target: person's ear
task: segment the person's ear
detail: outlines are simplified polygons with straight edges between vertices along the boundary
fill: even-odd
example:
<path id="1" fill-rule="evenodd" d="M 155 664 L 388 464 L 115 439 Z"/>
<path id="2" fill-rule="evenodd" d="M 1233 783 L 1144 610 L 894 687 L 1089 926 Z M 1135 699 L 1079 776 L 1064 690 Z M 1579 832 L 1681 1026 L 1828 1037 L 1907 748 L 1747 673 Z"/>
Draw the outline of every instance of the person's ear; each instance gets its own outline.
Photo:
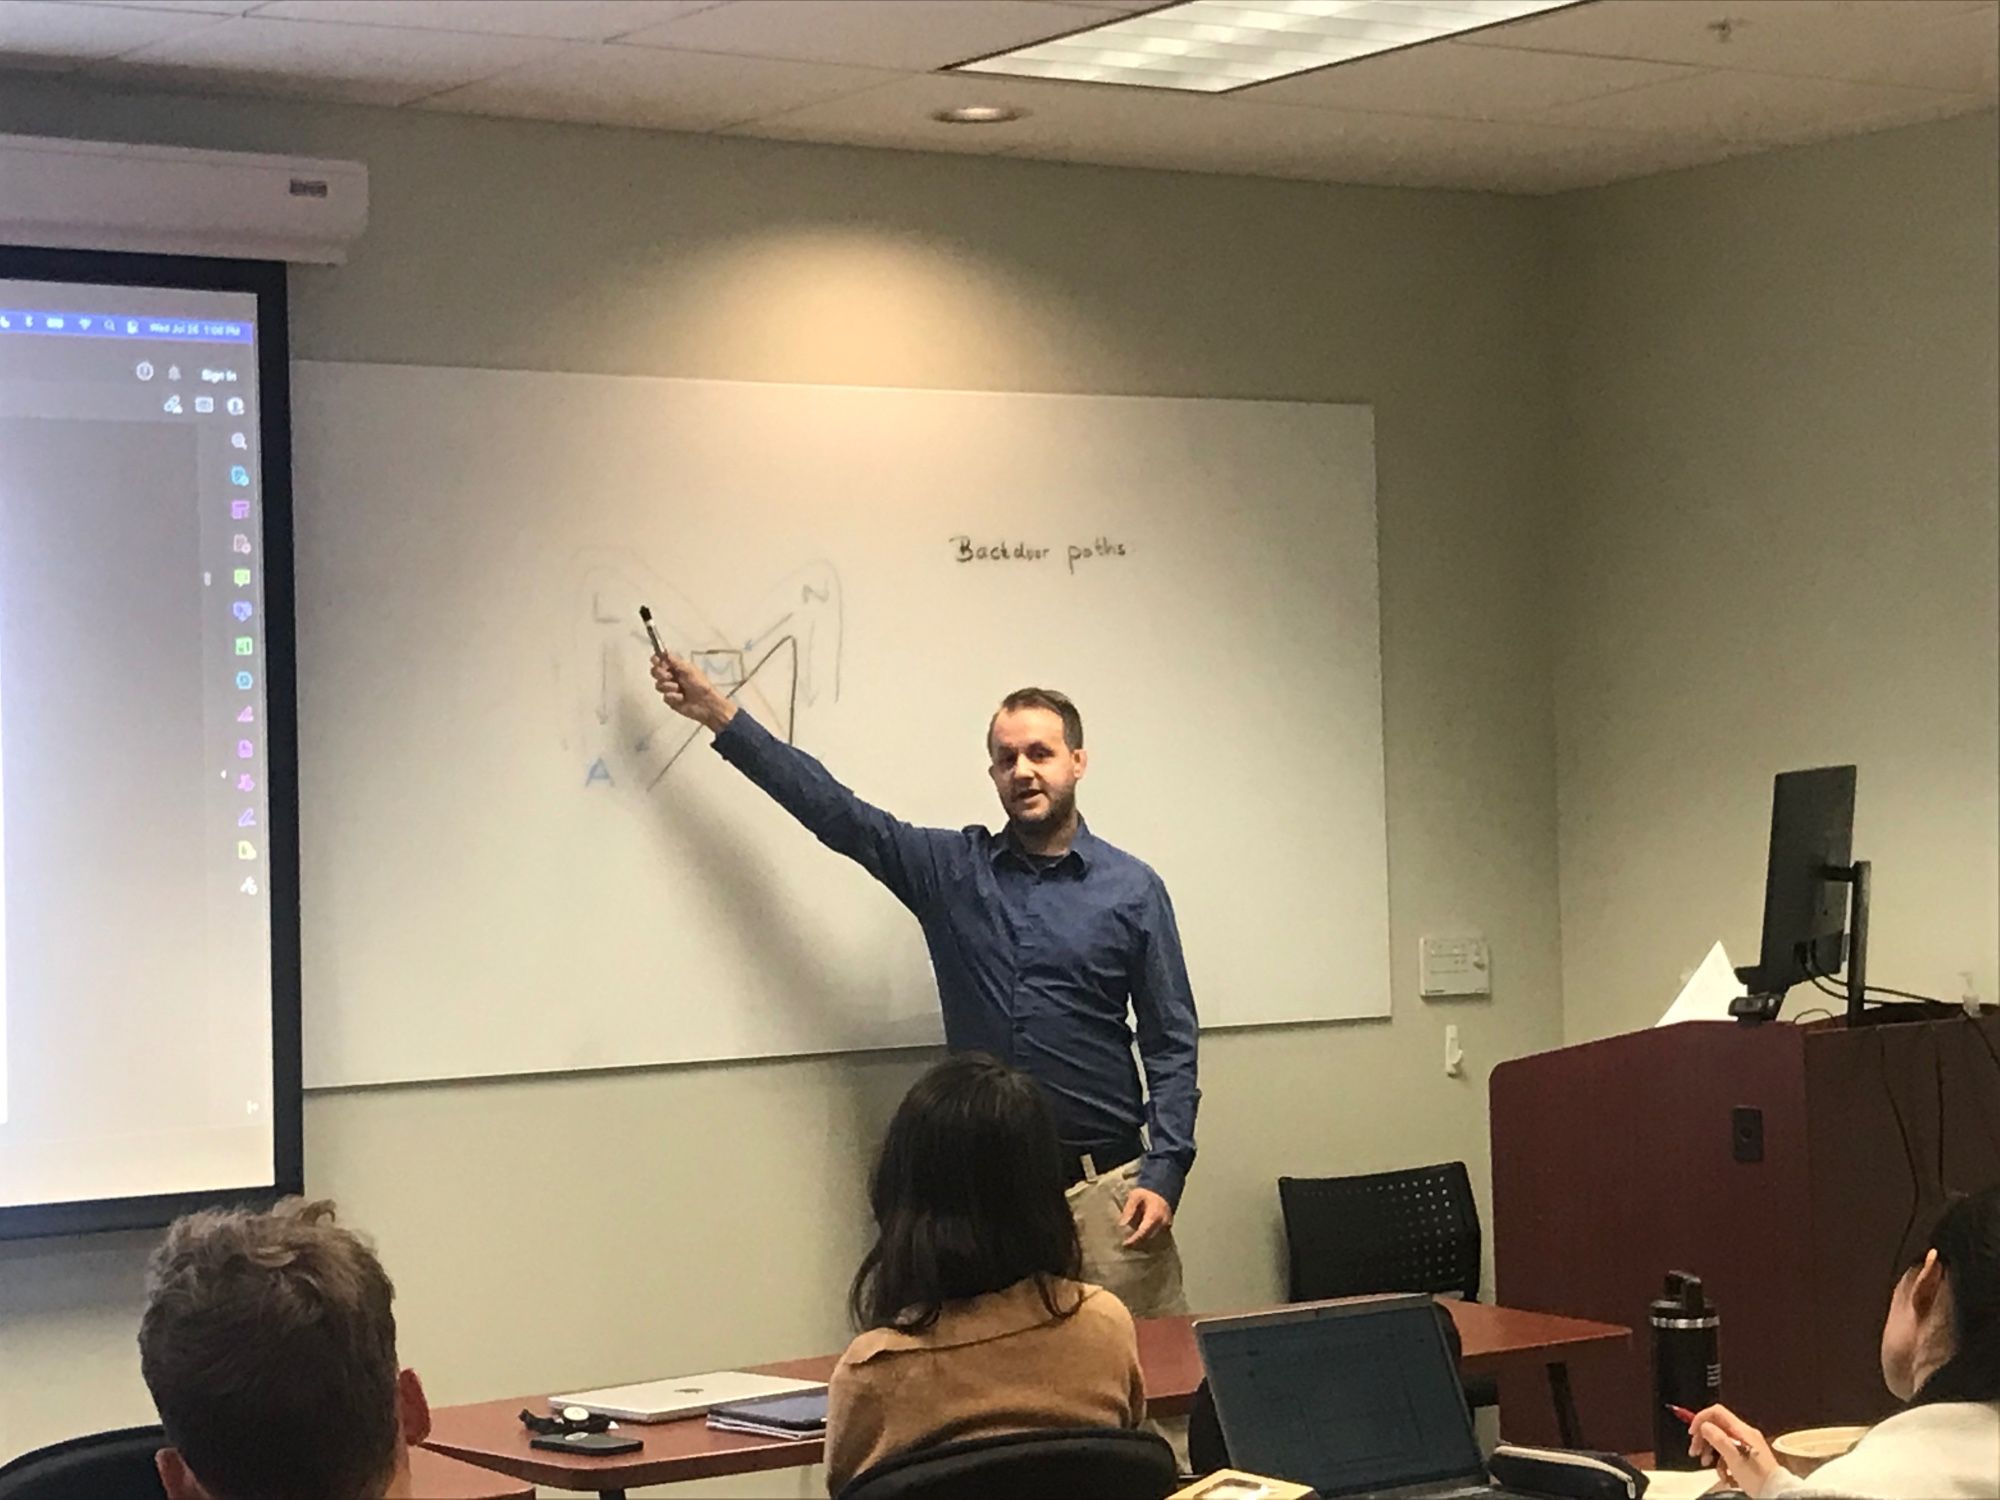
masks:
<path id="1" fill-rule="evenodd" d="M 1925 1260 L 1916 1268 L 1911 1287 L 1911 1305 L 1913 1314 L 1921 1322 L 1929 1317 L 1943 1288 L 1944 1269 L 1934 1248 L 1926 1252 Z"/>
<path id="2" fill-rule="evenodd" d="M 1087 770 L 1088 758 L 1088 751 L 1080 748 L 1073 751 L 1074 764 L 1076 776 L 1080 778 Z"/>
<path id="3" fill-rule="evenodd" d="M 155 1467 L 167 1500 L 209 1500 L 208 1496 L 187 1466 L 177 1449 L 167 1447 L 156 1451 Z"/>
<path id="4" fill-rule="evenodd" d="M 422 1444 L 430 1435 L 432 1428 L 432 1417 L 430 1407 L 420 1379 L 413 1369 L 403 1369 L 398 1373 L 397 1394 L 399 1424 L 405 1444 L 413 1448 Z"/>

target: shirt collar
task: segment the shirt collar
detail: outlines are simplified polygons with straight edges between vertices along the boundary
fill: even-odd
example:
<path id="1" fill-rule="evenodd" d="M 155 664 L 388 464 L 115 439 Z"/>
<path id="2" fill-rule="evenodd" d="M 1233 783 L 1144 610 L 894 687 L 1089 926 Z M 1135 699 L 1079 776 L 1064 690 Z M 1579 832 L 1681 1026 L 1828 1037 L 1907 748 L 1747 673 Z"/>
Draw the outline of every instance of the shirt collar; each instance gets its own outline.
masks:
<path id="1" fill-rule="evenodd" d="M 1069 848 L 1051 867 L 1059 867 L 1073 859 L 1081 870 L 1087 873 L 1102 843 L 1089 829 L 1086 821 L 1079 815 L 1077 830 Z M 1037 861 L 1021 848 L 1010 825 L 994 837 L 990 853 L 995 861 L 1004 856 L 1011 856 L 1019 863 L 1030 868 L 1036 867 Z"/>
<path id="2" fill-rule="evenodd" d="M 1097 1289 L 1087 1285 L 1059 1279 L 1052 1283 L 1053 1300 L 1063 1314 L 1051 1314 L 1037 1278 L 1030 1277 L 1001 1290 L 970 1299 L 945 1304 L 932 1327 L 915 1333 L 884 1327 L 862 1334 L 847 1357 L 854 1364 L 880 1353 L 953 1348 L 1003 1338 L 1055 1322 Z"/>

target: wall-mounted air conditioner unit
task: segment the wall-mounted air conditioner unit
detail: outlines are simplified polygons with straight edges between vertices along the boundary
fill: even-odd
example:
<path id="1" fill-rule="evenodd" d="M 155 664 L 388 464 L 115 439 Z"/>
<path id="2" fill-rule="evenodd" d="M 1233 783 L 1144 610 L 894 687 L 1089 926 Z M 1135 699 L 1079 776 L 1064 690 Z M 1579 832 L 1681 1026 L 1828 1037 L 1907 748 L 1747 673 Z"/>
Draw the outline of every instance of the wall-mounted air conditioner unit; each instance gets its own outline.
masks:
<path id="1" fill-rule="evenodd" d="M 0 243 L 338 264 L 367 221 L 367 168 L 358 163 L 0 134 Z"/>

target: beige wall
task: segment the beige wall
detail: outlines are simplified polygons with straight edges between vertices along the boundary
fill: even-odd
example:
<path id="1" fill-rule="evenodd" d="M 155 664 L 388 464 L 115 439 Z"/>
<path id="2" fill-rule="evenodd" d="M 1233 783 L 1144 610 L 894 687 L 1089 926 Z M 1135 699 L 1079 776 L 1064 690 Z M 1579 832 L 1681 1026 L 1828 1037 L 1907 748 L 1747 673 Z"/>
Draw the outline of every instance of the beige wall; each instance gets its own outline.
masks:
<path id="1" fill-rule="evenodd" d="M 1546 204 L 1469 195 L 1384 191 L 662 136 L 336 109 L 87 94 L 11 81 L 0 92 L 0 129 L 357 157 L 372 168 L 373 225 L 348 267 L 296 274 L 294 347 L 307 358 L 793 380 L 1375 402 L 1377 421 L 1395 1019 L 1211 1035 L 1204 1040 L 1200 1160 L 1183 1207 L 1183 1241 L 1193 1299 L 1211 1307 L 1256 1304 L 1280 1289 L 1274 1176 L 1462 1157 L 1486 1180 L 1484 1073 L 1497 1060 L 1559 1041 L 1550 545 L 1553 387 Z M 862 1240 L 859 1185 L 871 1141 L 922 1057 L 906 1054 L 318 1095 L 307 1103 L 309 1181 L 376 1234 L 400 1286 L 405 1351 L 444 1402 L 833 1348 L 844 1338 L 838 1298 Z M 0 1453 L 148 1414 L 131 1349 L 144 1237 L 0 1246 Z M 1415 1000 L 1416 936 L 1454 924 L 1483 927 L 1495 946 L 1495 1000 L 1440 1010 Z M 1214 743 L 1218 783 L 1258 773 L 1254 745 L 1220 685 L 1186 706 Z M 1442 1076 L 1444 1021 L 1463 1027 L 1467 1077 Z M 589 1151 L 606 1139 L 647 1142 L 620 1159 Z"/>
<path id="2" fill-rule="evenodd" d="M 1651 1023 L 1713 940 L 1724 938 L 1736 963 L 1756 962 L 1771 776 L 1781 769 L 1850 761 L 1859 765 L 1855 853 L 1874 862 L 1873 980 L 1957 999 L 1966 969 L 1989 1004 L 2000 996 L 2000 496 L 1995 117 L 1989 114 L 1641 181 L 1558 201 L 1554 218 L 1561 324 L 1561 592 L 1556 634 L 1565 1033 L 1574 1041 Z"/>

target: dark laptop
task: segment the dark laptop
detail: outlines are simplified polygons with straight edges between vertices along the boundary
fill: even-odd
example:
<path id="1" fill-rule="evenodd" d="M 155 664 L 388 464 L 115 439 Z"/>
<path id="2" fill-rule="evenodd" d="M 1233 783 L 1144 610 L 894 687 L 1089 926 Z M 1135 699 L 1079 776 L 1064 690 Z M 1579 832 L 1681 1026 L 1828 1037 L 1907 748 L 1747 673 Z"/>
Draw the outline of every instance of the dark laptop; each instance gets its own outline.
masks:
<path id="1" fill-rule="evenodd" d="M 1518 1494 L 1493 1485 L 1488 1476 L 1458 1373 L 1433 1300 L 1427 1296 L 1395 1296 L 1293 1306 L 1258 1314 L 1197 1320 L 1194 1331 L 1232 1467 L 1311 1486 L 1321 1497 L 1391 1497 L 1395 1500 L 1497 1500 Z"/>

